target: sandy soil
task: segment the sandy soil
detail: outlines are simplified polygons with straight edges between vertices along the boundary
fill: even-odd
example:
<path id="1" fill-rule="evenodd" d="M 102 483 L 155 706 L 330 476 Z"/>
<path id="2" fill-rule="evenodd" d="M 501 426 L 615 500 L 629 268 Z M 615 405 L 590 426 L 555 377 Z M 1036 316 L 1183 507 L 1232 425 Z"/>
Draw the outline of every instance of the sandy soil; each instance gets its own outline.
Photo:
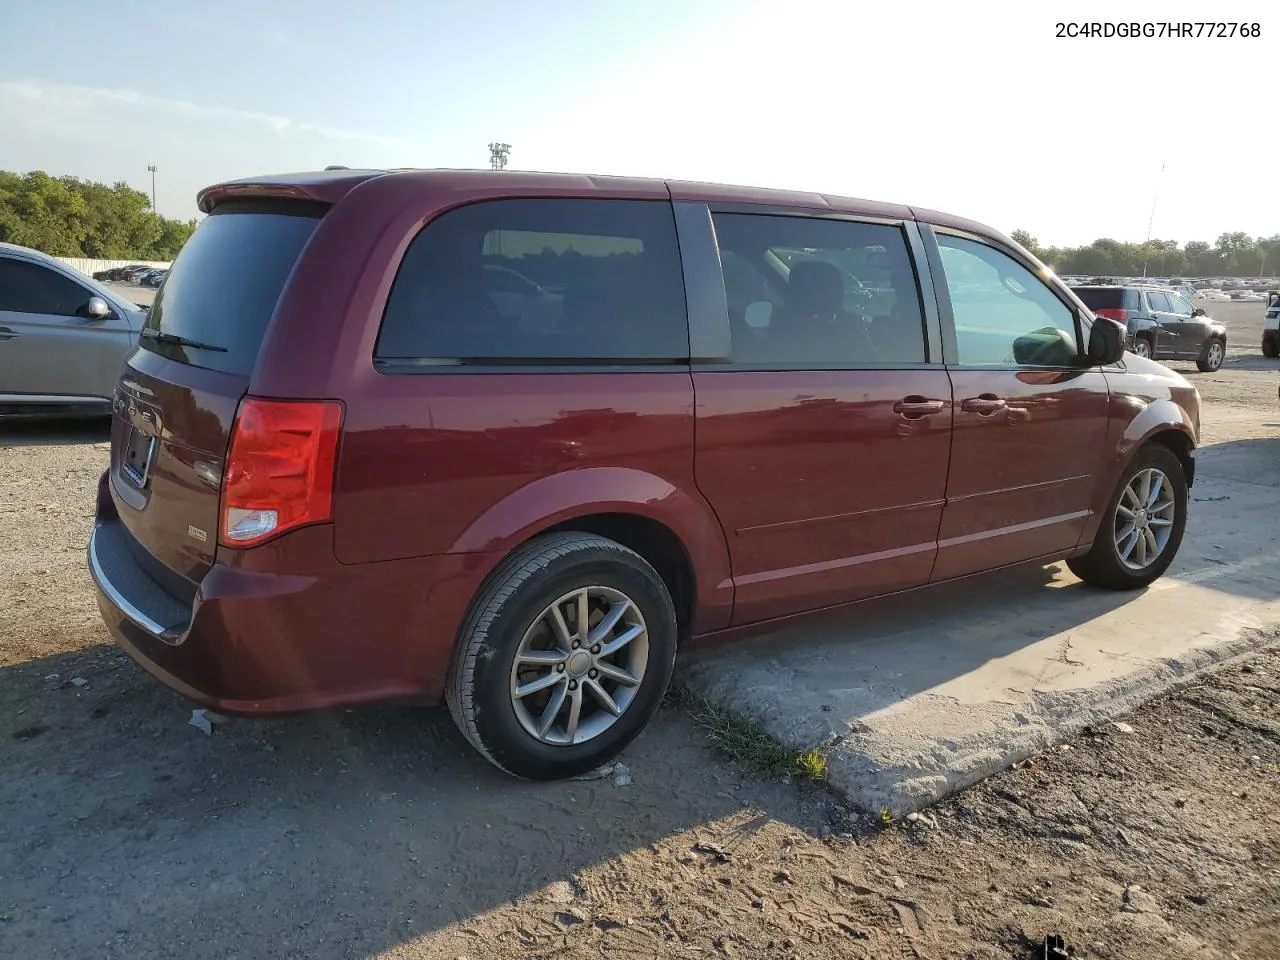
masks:
<path id="1" fill-rule="evenodd" d="M 191 708 L 111 647 L 97 616 L 83 559 L 96 481 L 108 456 L 101 426 L 0 427 L 0 957 L 367 958 L 638 956 L 1025 958 L 1048 933 L 1060 933 L 1083 956 L 1107 958 L 1271 958 L 1280 950 L 1280 656 L 1268 654 L 1223 670 L 1130 716 L 980 784 L 916 820 L 886 825 L 842 807 L 821 786 L 754 777 L 718 755 L 683 707 L 670 705 L 625 757 L 627 777 L 534 786 L 509 780 L 473 756 L 442 711 L 389 708 L 217 725 L 208 736 L 187 723 Z M 1204 441 L 1280 437 L 1280 364 L 1258 354 L 1258 306 L 1238 308 L 1230 360 L 1217 375 L 1192 374 L 1205 399 Z"/>

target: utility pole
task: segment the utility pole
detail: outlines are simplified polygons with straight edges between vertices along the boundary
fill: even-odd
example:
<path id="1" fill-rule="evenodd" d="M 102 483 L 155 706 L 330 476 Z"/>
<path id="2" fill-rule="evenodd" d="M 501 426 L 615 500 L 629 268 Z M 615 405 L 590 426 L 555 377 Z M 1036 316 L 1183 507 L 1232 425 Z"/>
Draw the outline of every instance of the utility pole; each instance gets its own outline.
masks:
<path id="1" fill-rule="evenodd" d="M 498 170 L 505 169 L 507 165 L 511 148 L 510 144 L 498 142 L 493 142 L 488 145 L 490 153 L 490 163 L 491 169 Z"/>
<path id="2" fill-rule="evenodd" d="M 156 181 L 157 165 L 148 165 L 147 168 L 151 175 L 152 187 L 152 208 L 153 214 L 156 213 Z"/>

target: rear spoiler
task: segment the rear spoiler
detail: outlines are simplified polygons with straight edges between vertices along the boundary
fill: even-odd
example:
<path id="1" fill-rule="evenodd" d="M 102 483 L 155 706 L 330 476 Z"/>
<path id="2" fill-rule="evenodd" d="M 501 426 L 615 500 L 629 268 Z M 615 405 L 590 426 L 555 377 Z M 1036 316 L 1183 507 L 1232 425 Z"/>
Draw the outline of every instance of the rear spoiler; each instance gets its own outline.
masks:
<path id="1" fill-rule="evenodd" d="M 313 173 L 291 174 L 226 182 L 207 187 L 197 194 L 197 203 L 200 211 L 207 214 L 229 199 L 302 201 L 320 204 L 326 207 L 336 203 L 355 187 L 367 180 L 385 175 L 385 171 L 344 169 Z"/>

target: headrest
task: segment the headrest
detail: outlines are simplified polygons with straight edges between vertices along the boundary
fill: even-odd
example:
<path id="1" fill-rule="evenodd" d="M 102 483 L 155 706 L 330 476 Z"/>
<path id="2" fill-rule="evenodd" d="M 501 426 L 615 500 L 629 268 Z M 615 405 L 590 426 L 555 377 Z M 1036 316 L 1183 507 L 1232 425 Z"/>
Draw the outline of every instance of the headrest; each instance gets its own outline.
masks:
<path id="1" fill-rule="evenodd" d="M 790 270 L 789 281 L 790 294 L 788 306 L 796 313 L 807 316 L 831 316 L 842 310 L 844 295 L 844 280 L 838 268 L 824 261 L 813 260 L 796 263 Z"/>

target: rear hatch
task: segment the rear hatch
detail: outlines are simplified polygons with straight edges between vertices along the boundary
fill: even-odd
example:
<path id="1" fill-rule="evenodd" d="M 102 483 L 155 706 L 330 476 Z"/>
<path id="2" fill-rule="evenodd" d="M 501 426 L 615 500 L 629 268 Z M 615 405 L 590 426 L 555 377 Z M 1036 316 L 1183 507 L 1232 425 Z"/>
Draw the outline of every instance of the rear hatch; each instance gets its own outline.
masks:
<path id="1" fill-rule="evenodd" d="M 1129 312 L 1136 308 L 1136 299 L 1134 292 L 1118 286 L 1078 286 L 1072 288 L 1073 293 L 1097 316 L 1123 322 L 1129 319 Z"/>
<path id="2" fill-rule="evenodd" d="M 247 390 L 270 319 L 293 268 L 325 209 L 315 204 L 257 199 L 224 201 L 199 225 L 174 263 L 155 299 L 136 350 L 122 372 L 114 407 L 110 476 L 112 493 L 132 555 L 169 592 L 188 600 L 213 561 L 217 543 L 222 472 L 238 404 Z"/>

